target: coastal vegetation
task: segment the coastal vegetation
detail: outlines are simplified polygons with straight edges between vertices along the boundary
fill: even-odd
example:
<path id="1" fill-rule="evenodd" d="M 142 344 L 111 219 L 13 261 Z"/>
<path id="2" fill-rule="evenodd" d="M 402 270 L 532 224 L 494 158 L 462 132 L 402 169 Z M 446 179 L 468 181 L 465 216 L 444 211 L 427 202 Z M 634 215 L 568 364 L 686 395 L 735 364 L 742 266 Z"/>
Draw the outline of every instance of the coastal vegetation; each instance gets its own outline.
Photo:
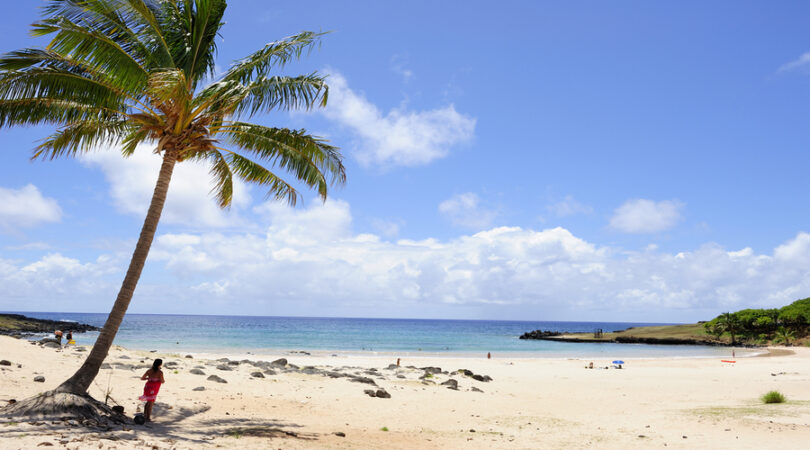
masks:
<path id="1" fill-rule="evenodd" d="M 783 344 L 787 346 L 796 345 L 810 345 L 810 297 L 796 301 L 781 308 L 767 309 L 745 309 L 735 312 L 724 312 L 710 321 L 691 324 L 632 327 L 625 330 L 612 332 L 576 333 L 561 333 L 538 330 L 525 333 L 520 339 L 537 339 L 570 342 L 603 342 L 687 345 L 766 345 Z"/>
<path id="2" fill-rule="evenodd" d="M 727 338 L 734 344 L 740 344 L 762 345 L 772 343 L 781 343 L 785 345 L 791 345 L 807 338 L 810 333 L 810 297 L 796 301 L 781 308 L 765 309 L 745 309 L 735 312 L 726 312 L 703 324 L 706 333 L 719 340 Z"/>
<path id="3" fill-rule="evenodd" d="M 761 397 L 762 402 L 767 404 L 778 403 L 783 403 L 787 400 L 784 395 L 777 391 L 770 391 L 765 394 Z"/>
<path id="4" fill-rule="evenodd" d="M 325 106 L 329 88 L 319 72 L 293 77 L 276 73 L 318 45 L 322 34 L 307 31 L 269 44 L 231 65 L 221 74 L 216 72 L 217 42 L 227 4 L 225 0 L 49 0 L 42 8 L 42 19 L 32 25 L 32 35 L 51 39 L 46 48 L 25 48 L 0 56 L 0 127 L 51 125 L 59 128 L 34 149 L 32 159 L 66 158 L 99 149 L 118 149 L 125 158 L 147 144 L 162 161 L 151 202 L 127 272 L 107 320 L 81 368 L 54 391 L 31 402 L 16 402 L 17 412 L 32 408 L 54 412 L 67 402 L 55 398 L 56 393 L 84 397 L 110 349 L 131 300 L 149 252 L 165 202 L 175 164 L 185 162 L 204 163 L 210 167 L 213 197 L 220 207 L 227 208 L 232 200 L 235 178 L 267 188 L 267 196 L 294 205 L 299 197 L 297 189 L 273 170 L 289 173 L 294 181 L 317 191 L 324 200 L 330 186 L 346 182 L 340 149 L 305 131 L 270 127 L 244 121 L 272 110 L 308 109 Z M 86 408 L 72 407 L 73 412 L 85 414 Z"/>

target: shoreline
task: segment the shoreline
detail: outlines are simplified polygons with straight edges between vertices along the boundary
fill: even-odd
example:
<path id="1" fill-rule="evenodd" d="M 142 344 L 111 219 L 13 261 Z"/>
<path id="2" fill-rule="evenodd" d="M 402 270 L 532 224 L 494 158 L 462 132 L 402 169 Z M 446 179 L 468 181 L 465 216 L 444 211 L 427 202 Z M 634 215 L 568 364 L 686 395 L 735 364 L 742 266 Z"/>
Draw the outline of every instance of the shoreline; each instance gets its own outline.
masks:
<path id="1" fill-rule="evenodd" d="M 490 351 L 493 357 L 524 359 L 582 359 L 606 357 L 636 359 L 687 359 L 691 358 L 706 359 L 721 357 L 734 351 L 741 357 L 753 357 L 780 347 L 709 347 L 701 345 L 691 345 L 617 344 L 609 355 L 599 352 L 579 354 L 575 351 L 564 353 L 558 350 L 514 351 Z M 218 358 L 231 356 L 241 358 L 258 355 L 269 355 L 282 354 L 290 356 L 307 354 L 323 357 L 367 357 L 394 358 L 398 357 L 421 358 L 486 359 L 487 351 L 426 351 L 404 350 L 351 350 L 298 347 L 294 348 L 267 348 L 243 347 L 195 348 L 183 347 L 182 342 L 173 348 L 151 347 L 140 348 L 116 344 L 114 345 L 134 351 L 176 354 L 184 353 L 207 355 Z M 92 346 L 92 342 L 85 342 L 81 335 L 74 335 L 78 346 Z M 696 350 L 696 354 L 671 354 L 678 351 L 686 351 L 690 349 Z M 600 349 L 606 345 L 601 343 L 591 348 Z M 624 353 L 621 349 L 631 348 L 637 350 Z M 30 338 L 44 338 L 48 335 L 37 335 Z M 590 343 L 586 342 L 580 343 L 566 342 L 573 345 Z M 659 354 L 655 354 L 656 350 L 660 350 Z"/>

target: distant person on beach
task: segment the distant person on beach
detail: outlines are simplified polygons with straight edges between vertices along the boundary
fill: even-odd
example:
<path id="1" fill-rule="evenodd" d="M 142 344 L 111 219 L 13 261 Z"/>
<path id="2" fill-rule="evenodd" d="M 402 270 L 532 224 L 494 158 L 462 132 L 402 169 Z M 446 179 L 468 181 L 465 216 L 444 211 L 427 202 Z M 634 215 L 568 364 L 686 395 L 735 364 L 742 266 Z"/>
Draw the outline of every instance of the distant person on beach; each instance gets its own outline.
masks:
<path id="1" fill-rule="evenodd" d="M 60 330 L 55 330 L 54 332 L 55 338 L 61 346 L 62 342 L 62 338 L 63 332 Z"/>
<path id="2" fill-rule="evenodd" d="M 491 354 L 489 351 L 487 354 L 487 359 L 491 359 Z"/>
<path id="3" fill-rule="evenodd" d="M 140 378 L 147 381 L 144 387 L 144 394 L 138 398 L 142 401 L 146 401 L 146 405 L 144 409 L 144 417 L 146 421 L 151 421 L 151 414 L 153 406 L 161 386 L 165 382 L 162 370 L 161 371 L 162 361 L 160 358 L 154 360 L 152 367 L 144 373 L 144 375 Z"/>
<path id="4" fill-rule="evenodd" d="M 70 330 L 68 330 L 66 336 L 66 343 L 70 345 L 73 340 L 72 331 Z"/>

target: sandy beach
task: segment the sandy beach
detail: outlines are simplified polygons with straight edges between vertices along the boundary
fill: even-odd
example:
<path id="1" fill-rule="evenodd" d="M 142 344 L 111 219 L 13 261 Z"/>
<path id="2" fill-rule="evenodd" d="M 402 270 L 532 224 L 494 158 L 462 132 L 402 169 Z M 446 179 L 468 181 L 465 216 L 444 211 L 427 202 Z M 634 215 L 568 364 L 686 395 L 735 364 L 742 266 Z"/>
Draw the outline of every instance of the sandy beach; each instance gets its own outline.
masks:
<path id="1" fill-rule="evenodd" d="M 716 359 L 628 359 L 623 369 L 586 369 L 589 360 L 509 358 L 406 357 L 397 369 L 395 357 L 311 355 L 294 352 L 260 355 L 230 355 L 230 361 L 216 361 L 222 356 L 187 353 L 152 353 L 115 347 L 89 393 L 102 401 L 107 393 L 132 416 L 136 410 L 143 383 L 139 378 L 154 357 L 163 357 L 166 382 L 155 405 L 154 422 L 144 426 L 118 425 L 106 430 L 58 420 L 0 423 L 0 448 L 25 448 L 52 445 L 59 448 L 366 448 L 745 448 L 800 448 L 810 441 L 810 348 L 798 348 L 764 357 L 737 358 L 733 365 Z M 57 350 L 2 336 L 0 358 L 12 364 L 0 366 L 0 402 L 22 399 L 55 387 L 78 367 L 86 354 L 77 348 Z M 763 405 L 758 398 L 768 390 L 780 390 L 789 400 L 786 404 Z M 376 398 L 378 389 L 387 392 L 391 398 Z M 283 357 L 288 365 L 268 364 Z M 595 361 L 596 366 L 610 366 L 610 361 Z M 209 381 L 212 374 L 228 382 Z M 45 382 L 34 382 L 36 376 L 44 376 Z"/>

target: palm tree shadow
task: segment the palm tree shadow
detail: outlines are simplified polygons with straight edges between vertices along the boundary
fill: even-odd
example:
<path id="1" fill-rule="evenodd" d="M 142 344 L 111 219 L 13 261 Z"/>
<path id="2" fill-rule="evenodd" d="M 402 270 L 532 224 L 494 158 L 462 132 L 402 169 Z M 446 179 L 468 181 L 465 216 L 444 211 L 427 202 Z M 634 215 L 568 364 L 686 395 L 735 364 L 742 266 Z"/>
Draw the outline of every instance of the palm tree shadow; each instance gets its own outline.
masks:
<path id="1" fill-rule="evenodd" d="M 177 407 L 155 416 L 157 422 L 152 422 L 145 425 L 145 432 L 153 437 L 173 440 L 190 443 L 201 443 L 222 437 L 238 438 L 243 437 L 255 437 L 269 439 L 295 439 L 311 441 L 318 439 L 318 433 L 303 433 L 291 429 L 301 429 L 302 425 L 275 419 L 259 420 L 243 418 L 225 418 L 200 420 L 187 423 L 188 420 L 211 409 L 209 405 L 199 407 Z"/>

